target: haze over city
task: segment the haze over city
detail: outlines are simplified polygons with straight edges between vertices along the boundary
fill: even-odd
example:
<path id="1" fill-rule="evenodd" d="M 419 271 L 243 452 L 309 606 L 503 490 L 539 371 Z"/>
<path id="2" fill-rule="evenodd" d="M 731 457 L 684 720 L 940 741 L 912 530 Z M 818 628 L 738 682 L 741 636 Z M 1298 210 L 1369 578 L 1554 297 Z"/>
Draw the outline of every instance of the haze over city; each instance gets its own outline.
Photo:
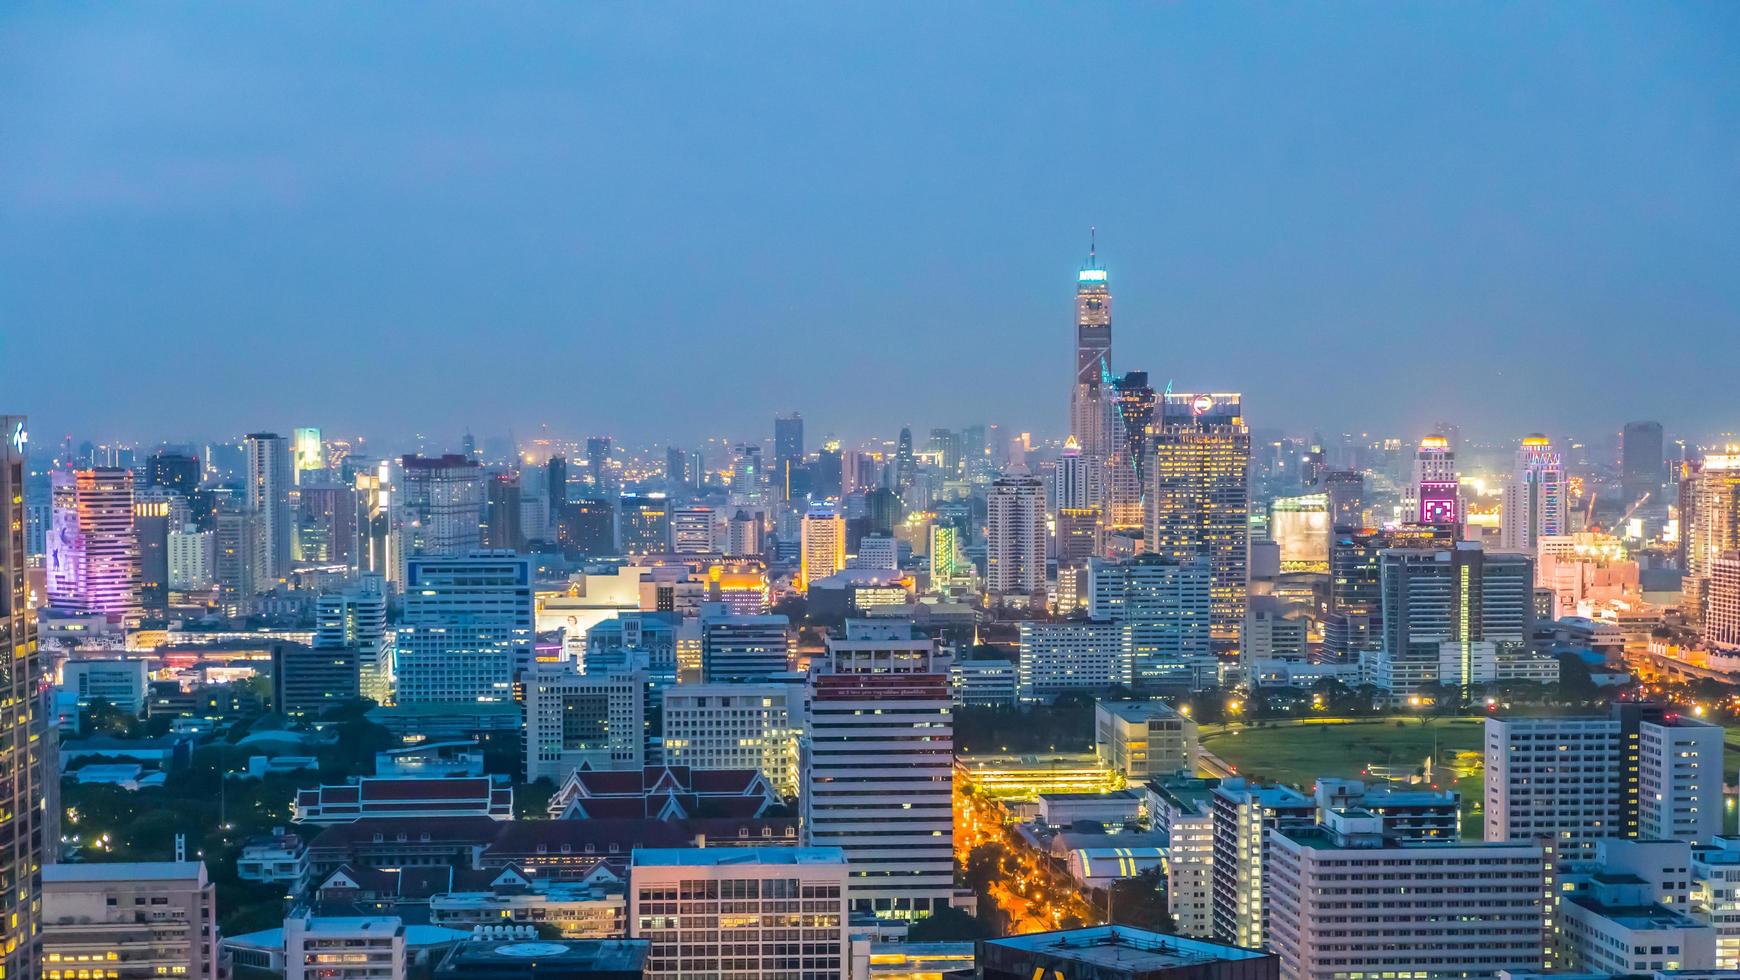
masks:
<path id="1" fill-rule="evenodd" d="M 1118 297 L 1119 358 L 1183 389 L 1243 390 L 1254 425 L 1414 434 L 1452 413 L 1467 433 L 1503 441 L 1534 429 L 1597 438 L 1640 416 L 1697 437 L 1723 432 L 1727 361 L 1740 311 L 1733 162 L 1740 147 L 1740 14 L 1731 7 L 1345 5 L 1319 10 L 1176 4 L 1105 7 L 904 4 L 849 10 L 797 5 L 529 6 L 509 18 L 479 7 L 186 4 L 169 9 L 13 5 L 0 18 L 0 93 L 7 122 L 0 180 L 0 364 L 15 400 L 31 404 L 40 430 L 106 439 L 211 438 L 305 421 L 398 444 L 415 434 L 608 431 L 639 444 L 759 431 L 773 412 L 802 408 L 816 433 L 892 438 L 895 426 L 988 423 L 1060 438 L 1067 420 L 1049 392 L 1066 377 L 1072 283 L 1093 225 Z M 71 384 L 74 366 L 109 382 Z"/>

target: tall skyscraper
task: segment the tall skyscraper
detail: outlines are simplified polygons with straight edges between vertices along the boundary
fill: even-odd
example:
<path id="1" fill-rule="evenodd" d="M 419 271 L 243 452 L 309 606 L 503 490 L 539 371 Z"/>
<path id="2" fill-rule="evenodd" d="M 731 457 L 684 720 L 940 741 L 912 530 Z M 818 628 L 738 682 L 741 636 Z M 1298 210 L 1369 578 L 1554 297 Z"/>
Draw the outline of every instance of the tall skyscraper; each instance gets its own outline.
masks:
<path id="1" fill-rule="evenodd" d="M 1030 604 L 1043 607 L 1046 587 L 1046 527 L 1043 484 L 1022 466 L 1015 466 L 992 484 L 988 499 L 986 591 L 989 596 L 999 599 L 1023 598 Z"/>
<path id="2" fill-rule="evenodd" d="M 480 547 L 484 492 L 482 468 L 476 461 L 456 454 L 448 454 L 436 458 L 408 455 L 401 459 L 404 475 L 404 489 L 401 497 L 410 555 L 449 556 L 464 555 Z"/>
<path id="3" fill-rule="evenodd" d="M 1088 614 L 1093 618 L 1123 625 L 1128 632 L 1131 685 L 1140 690 L 1191 690 L 1216 683 L 1216 665 L 1210 627 L 1212 612 L 1212 569 L 1207 555 L 1178 558 L 1145 553 L 1127 560 L 1096 559 L 1088 564 Z"/>
<path id="4" fill-rule="evenodd" d="M 1533 556 L 1502 552 L 1488 553 L 1476 542 L 1458 542 L 1450 548 L 1393 548 L 1380 551 L 1381 629 L 1379 648 L 1383 651 L 1378 683 L 1395 695 L 1415 694 L 1423 684 L 1434 683 L 1464 688 L 1497 680 L 1497 658 L 1525 650 L 1534 626 Z"/>
<path id="5" fill-rule="evenodd" d="M 297 495 L 296 561 L 312 565 L 349 565 L 353 563 L 358 541 L 356 492 L 350 487 L 338 484 L 312 482 L 316 477 L 325 475 L 325 470 L 303 472 L 304 482 Z"/>
<path id="6" fill-rule="evenodd" d="M 1052 508 L 1054 512 L 1072 508 L 1088 508 L 1093 500 L 1089 484 L 1089 462 L 1082 454 L 1080 444 L 1074 436 L 1069 436 L 1066 441 L 1056 465 L 1053 491 Z"/>
<path id="7" fill-rule="evenodd" d="M 895 459 L 895 490 L 903 495 L 916 483 L 916 459 L 914 454 L 913 439 L 910 427 L 902 427 L 898 437 Z"/>
<path id="8" fill-rule="evenodd" d="M 588 466 L 587 477 L 601 496 L 613 499 L 616 495 L 615 481 L 610 465 L 612 438 L 607 436 L 589 436 L 586 442 Z"/>
<path id="9" fill-rule="evenodd" d="M 1740 454 L 1707 455 L 1701 468 L 1692 478 L 1681 515 L 1681 533 L 1686 544 L 1682 590 L 1682 612 L 1695 623 L 1704 621 L 1713 563 L 1723 554 L 1740 548 Z"/>
<path id="10" fill-rule="evenodd" d="M 688 472 L 688 456 L 680 447 L 668 446 L 666 450 L 665 475 L 666 492 L 675 498 L 684 499 L 693 488 Z"/>
<path id="11" fill-rule="evenodd" d="M 618 542 L 621 552 L 630 555 L 660 554 L 668 551 L 670 545 L 669 500 L 663 493 L 625 494 L 619 498 Z"/>
<path id="12" fill-rule="evenodd" d="M 949 905 L 953 894 L 952 814 L 953 758 L 949 657 L 930 639 L 862 639 L 849 628 L 846 639 L 828 639 L 826 656 L 812 669 L 808 743 L 802 756 L 803 824 L 806 845 L 844 848 L 849 866 L 847 894 L 852 911 L 897 919 L 920 919 Z"/>
<path id="13" fill-rule="evenodd" d="M 1404 494 L 1405 522 L 1426 525 L 1444 526 L 1460 529 L 1464 517 L 1454 450 L 1448 437 L 1441 435 L 1430 435 L 1421 439 L 1414 460 L 1411 481 Z"/>
<path id="14" fill-rule="evenodd" d="M 774 419 L 774 480 L 779 499 L 789 500 L 793 497 L 792 488 L 794 473 L 802 467 L 805 456 L 803 418 L 794 411 L 788 416 L 779 416 Z"/>
<path id="15" fill-rule="evenodd" d="M 1363 474 L 1354 470 L 1329 470 L 1324 473 L 1321 480 L 1324 491 L 1328 495 L 1332 531 L 1343 529 L 1358 529 L 1365 526 L 1363 513 L 1364 509 L 1365 481 Z"/>
<path id="16" fill-rule="evenodd" d="M 199 487 L 201 480 L 201 469 L 199 459 L 192 455 L 165 450 L 148 456 L 146 473 L 148 485 L 160 487 L 188 497 Z"/>
<path id="17" fill-rule="evenodd" d="M 1518 453 L 1514 471 L 1504 486 L 1501 501 L 1501 548 L 1534 554 L 1540 536 L 1555 536 L 1569 534 L 1567 490 L 1562 459 L 1544 435 L 1534 434 L 1525 438 Z"/>
<path id="18" fill-rule="evenodd" d="M 961 465 L 961 440 L 960 433 L 946 428 L 932 428 L 929 438 L 929 450 L 937 456 L 945 479 L 954 479 L 959 476 Z"/>
<path id="19" fill-rule="evenodd" d="M 292 517 L 290 503 L 290 490 L 294 482 L 289 441 L 274 433 L 252 433 L 245 437 L 247 468 L 246 506 L 261 516 L 263 552 L 258 558 L 256 577 L 262 589 L 289 575 L 292 565 Z"/>
<path id="20" fill-rule="evenodd" d="M 1106 270 L 1097 262 L 1097 248 L 1091 244 L 1087 266 L 1078 273 L 1076 296 L 1075 336 L 1075 368 L 1071 404 L 1070 432 L 1080 442 L 1084 456 L 1102 466 L 1111 450 L 1107 399 L 1111 397 L 1111 297 Z"/>
<path id="21" fill-rule="evenodd" d="M 670 516 L 671 550 L 673 554 L 684 555 L 714 554 L 714 512 L 712 508 L 700 505 L 673 509 Z"/>
<path id="22" fill-rule="evenodd" d="M 0 416 L 0 525 L 0 661 L 6 668 L 0 671 L 0 789 L 0 911 L 0 969 L 5 977 L 23 980 L 40 976 L 37 956 L 41 918 L 41 868 L 44 862 L 44 789 L 42 725 L 39 694 L 45 681 L 37 647 L 36 619 L 29 607 L 25 538 L 25 491 L 27 428 L 24 416 Z"/>
<path id="23" fill-rule="evenodd" d="M 174 495 L 162 488 L 144 488 L 134 494 L 134 529 L 139 559 L 139 593 L 141 607 L 147 615 L 162 617 L 168 614 L 169 573 L 168 550 L 170 528 L 185 522 L 175 520 L 172 515 L 178 511 Z M 185 502 L 178 507 L 181 514 L 186 515 Z"/>
<path id="24" fill-rule="evenodd" d="M 521 476 L 515 472 L 500 472 L 490 475 L 486 490 L 487 515 L 483 534 L 483 546 L 493 549 L 524 551 L 526 543 L 523 528 Z"/>
<path id="25" fill-rule="evenodd" d="M 399 703 L 511 701 L 516 674 L 531 664 L 536 630 L 530 559 L 504 552 L 478 552 L 462 557 L 413 558 L 408 561 L 402 624 L 397 633 L 398 697 Z"/>
<path id="26" fill-rule="evenodd" d="M 1632 421 L 1623 426 L 1621 445 L 1621 468 L 1624 502 L 1627 506 L 1648 494 L 1659 495 L 1664 473 L 1664 440 L 1662 424 L 1652 421 Z"/>
<path id="27" fill-rule="evenodd" d="M 141 614 L 139 545 L 135 531 L 132 471 L 124 469 L 103 467 L 81 470 L 55 470 L 53 477 L 53 516 L 47 551 L 47 594 L 50 606 L 59 612 L 103 614 L 113 622 L 137 625 Z"/>
<path id="28" fill-rule="evenodd" d="M 300 427 L 293 430 L 293 471 L 295 484 L 300 485 L 306 482 L 323 483 L 327 481 L 327 461 L 320 429 L 315 427 Z"/>
<path id="29" fill-rule="evenodd" d="M 1206 555 L 1211 571 L 1211 633 L 1218 653 L 1236 652 L 1247 601 L 1250 535 L 1248 477 L 1251 438 L 1242 413 L 1239 393 L 1192 394 L 1170 393 L 1163 396 L 1155 441 L 1152 488 L 1147 502 L 1146 549 L 1180 560 Z"/>
<path id="30" fill-rule="evenodd" d="M 846 523 L 832 503 L 813 503 L 803 518 L 801 529 L 801 581 L 803 589 L 807 591 L 811 582 L 833 575 L 845 568 L 846 550 Z"/>
<path id="31" fill-rule="evenodd" d="M 552 513 L 556 513 L 567 500 L 567 460 L 565 456 L 553 455 L 546 461 L 546 491 Z"/>
<path id="32" fill-rule="evenodd" d="M 1111 418 L 1113 431 L 1110 454 L 1103 474 L 1106 525 L 1118 529 L 1140 529 L 1144 521 L 1143 502 L 1147 490 L 1157 398 L 1145 372 L 1128 372 L 1114 382 L 1115 403 Z"/>

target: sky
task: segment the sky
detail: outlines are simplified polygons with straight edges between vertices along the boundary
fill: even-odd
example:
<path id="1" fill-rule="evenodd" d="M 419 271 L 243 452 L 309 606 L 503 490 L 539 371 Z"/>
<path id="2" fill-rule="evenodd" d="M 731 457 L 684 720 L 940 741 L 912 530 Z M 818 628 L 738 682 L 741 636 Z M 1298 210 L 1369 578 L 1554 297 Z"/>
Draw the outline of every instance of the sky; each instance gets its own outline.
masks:
<path id="1" fill-rule="evenodd" d="M 1061 435 L 1072 368 L 1072 292 L 1093 226 L 1114 291 L 1114 364 L 1186 390 L 1241 390 L 1254 427 L 1417 433 L 1440 419 L 1498 438 L 1534 430 L 1599 435 L 1641 416 L 1693 434 L 1740 428 L 1734 371 L 1740 343 L 1740 9 L 1732 4 L 747 3 L 193 3 L 18 3 L 0 9 L 0 411 L 30 413 L 40 433 L 148 441 L 318 424 L 333 435 L 597 433 L 650 443 L 770 432 L 773 414 L 801 410 L 812 440 L 981 423 Z"/>

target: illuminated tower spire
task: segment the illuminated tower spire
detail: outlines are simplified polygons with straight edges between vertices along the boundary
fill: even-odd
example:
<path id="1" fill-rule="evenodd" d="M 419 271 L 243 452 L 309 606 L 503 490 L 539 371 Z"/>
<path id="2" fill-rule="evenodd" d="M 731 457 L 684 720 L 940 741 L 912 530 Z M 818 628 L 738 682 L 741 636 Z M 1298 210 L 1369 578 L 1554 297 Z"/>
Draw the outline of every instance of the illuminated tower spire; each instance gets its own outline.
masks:
<path id="1" fill-rule="evenodd" d="M 1097 260 L 1097 229 L 1090 229 L 1090 251 L 1087 264 L 1078 274 L 1076 301 L 1076 343 L 1075 374 L 1071 398 L 1070 434 L 1076 438 L 1091 467 L 1102 467 L 1111 451 L 1111 430 L 1109 412 L 1110 387 L 1105 380 L 1111 377 L 1111 299 L 1107 273 Z"/>

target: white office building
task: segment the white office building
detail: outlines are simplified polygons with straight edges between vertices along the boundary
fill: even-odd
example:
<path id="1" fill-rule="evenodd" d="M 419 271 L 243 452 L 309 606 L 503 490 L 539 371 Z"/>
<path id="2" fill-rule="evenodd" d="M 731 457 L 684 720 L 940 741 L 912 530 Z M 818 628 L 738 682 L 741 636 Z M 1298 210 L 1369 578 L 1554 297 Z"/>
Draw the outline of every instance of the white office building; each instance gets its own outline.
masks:
<path id="1" fill-rule="evenodd" d="M 1157 554 L 1145 554 L 1123 560 L 1093 559 L 1088 566 L 1088 611 L 1091 618 L 1129 626 L 1130 682 L 1136 689 L 1192 689 L 1215 685 L 1218 665 L 1211 635 L 1212 571 L 1207 558 L 1176 560 Z"/>
<path id="2" fill-rule="evenodd" d="M 948 671 L 950 657 L 928 639 L 857 639 L 849 623 L 847 639 L 829 639 L 825 656 L 812 666 L 808 738 L 802 752 L 802 816 L 806 844 L 842 847 L 850 865 L 849 894 L 853 911 L 871 913 L 880 918 L 921 918 L 949 904 L 954 891 L 952 718 Z"/>
<path id="3" fill-rule="evenodd" d="M 1555 916 L 1560 960 L 1554 965 L 1565 971 L 1604 974 L 1649 974 L 1664 971 L 1715 969 L 1717 962 L 1717 934 L 1715 928 L 1681 911 L 1670 908 L 1658 901 L 1651 885 L 1634 875 L 1597 876 L 1584 891 L 1562 897 Z"/>
<path id="4" fill-rule="evenodd" d="M 636 848 L 629 866 L 629 936 L 651 943 L 643 974 L 647 980 L 685 980 L 698 977 L 787 978 L 794 980 L 839 980 L 850 973 L 851 949 L 847 920 L 846 857 L 838 848 L 727 847 L 723 848 Z"/>
<path id="5" fill-rule="evenodd" d="M 1018 659 L 1018 697 L 1025 702 L 1049 702 L 1061 694 L 1073 691 L 1103 692 L 1115 686 L 1130 685 L 1130 629 L 1126 624 L 1104 620 L 1066 620 L 1062 621 L 1024 621 L 1019 624 Z"/>
<path id="6" fill-rule="evenodd" d="M 1166 870 L 1168 910 L 1179 934 L 1195 938 L 1208 938 L 1214 936 L 1214 823 L 1213 792 L 1219 783 L 1218 779 L 1189 776 L 1172 776 L 1150 780 L 1145 787 L 1146 804 L 1150 826 L 1166 833 L 1169 842 Z"/>
<path id="7" fill-rule="evenodd" d="M 1549 905 L 1547 856 L 1542 846 L 1532 843 L 1405 844 L 1382 833 L 1382 818 L 1362 809 L 1324 811 L 1322 825 L 1281 827 L 1272 832 L 1266 874 L 1270 949 L 1280 956 L 1283 980 L 1345 980 L 1348 976 L 1495 978 L 1500 971 L 1543 967 Z"/>
<path id="8" fill-rule="evenodd" d="M 950 683 L 953 700 L 956 704 L 987 707 L 1011 706 L 1018 700 L 1019 680 L 1017 663 L 997 658 L 982 659 L 955 659 L 950 666 Z"/>
<path id="9" fill-rule="evenodd" d="M 1642 721 L 1639 730 L 1638 807 L 1639 835 L 1646 839 L 1675 840 L 1709 843 L 1721 834 L 1723 821 L 1723 727 L 1680 715 L 1658 721 Z"/>
<path id="10" fill-rule="evenodd" d="M 505 551 L 479 551 L 463 557 L 422 557 L 408 560 L 402 623 L 396 634 L 397 666 L 397 698 L 399 703 L 511 701 L 516 674 L 530 665 L 533 653 L 535 614 L 530 560 Z"/>
<path id="11" fill-rule="evenodd" d="M 1540 537 L 1570 534 L 1568 490 L 1562 458 L 1544 435 L 1534 434 L 1525 438 L 1517 454 L 1515 468 L 1503 486 L 1501 502 L 1500 548 L 1535 554 Z"/>
<path id="12" fill-rule="evenodd" d="M 645 712 L 647 676 L 638 670 L 585 675 L 575 670 L 572 662 L 538 665 L 524 675 L 525 707 L 526 781 L 548 778 L 559 787 L 582 764 L 596 770 L 641 770 L 645 764 Z"/>
<path id="13" fill-rule="evenodd" d="M 106 701 L 123 714 L 136 718 L 145 711 L 148 688 L 148 662 L 142 659 L 72 659 L 62 663 L 59 689 L 75 699 L 81 710 L 98 701 Z"/>
<path id="14" fill-rule="evenodd" d="M 682 684 L 665 691 L 663 703 L 663 750 L 665 763 L 700 769 L 752 769 L 761 771 L 782 796 L 795 798 L 798 794 L 798 745 L 803 726 L 805 685 L 795 683 Z"/>
<path id="15" fill-rule="evenodd" d="M 849 568 L 894 572 L 898 570 L 898 540 L 890 535 L 870 534 L 863 537 L 860 541 L 857 553 L 846 563 Z"/>
<path id="16" fill-rule="evenodd" d="M 1601 717 L 1489 717 L 1485 724 L 1484 838 L 1490 843 L 1551 839 L 1561 861 L 1592 857 L 1595 840 L 1624 835 L 1622 792 L 1624 762 L 1620 720 Z"/>
<path id="17" fill-rule="evenodd" d="M 285 919 L 283 925 L 285 980 L 405 980 L 407 967 L 405 926 L 398 917 L 320 917 L 301 915 Z"/>
<path id="18" fill-rule="evenodd" d="M 1014 600 L 1036 605 L 1042 604 L 1046 589 L 1046 513 L 1044 487 L 1040 480 L 1031 476 L 1023 465 L 1018 464 L 992 484 L 987 501 L 986 591 L 993 599 Z"/>
<path id="19" fill-rule="evenodd" d="M 669 521 L 671 540 L 671 550 L 674 554 L 685 555 L 709 554 L 717 551 L 714 545 L 714 511 L 709 507 L 697 505 L 675 508 L 671 511 Z"/>
<path id="20" fill-rule="evenodd" d="M 215 980 L 220 974 L 217 950 L 215 887 L 208 879 L 203 861 L 118 863 L 50 864 L 42 868 L 42 920 L 40 977 L 44 980 L 154 980 L 163 977 Z"/>
<path id="21" fill-rule="evenodd" d="M 1275 829 L 1316 824 L 1317 809 L 1313 800 L 1283 786 L 1264 786 L 1239 778 L 1222 780 L 1210 796 L 1213 832 L 1213 881 L 1212 918 L 1215 937 L 1245 948 L 1260 948 L 1268 942 L 1271 913 L 1266 870 Z"/>
<path id="22" fill-rule="evenodd" d="M 362 586 L 342 593 L 320 595 L 315 602 L 315 632 L 311 646 L 318 650 L 353 649 L 357 652 L 360 693 L 365 697 L 384 705 L 391 695 L 393 682 L 392 647 L 387 627 L 388 609 L 383 580 L 378 576 L 366 576 Z"/>
<path id="23" fill-rule="evenodd" d="M 832 503 L 821 502 L 813 504 L 802 519 L 800 534 L 800 586 L 806 590 L 812 582 L 832 576 L 846 567 L 846 522 Z"/>
<path id="24" fill-rule="evenodd" d="M 1711 843 L 1690 848 L 1690 915 L 1714 928 L 1716 937 L 1716 966 L 1721 969 L 1740 969 L 1740 837 L 1717 837 Z"/>
<path id="25" fill-rule="evenodd" d="M 209 589 L 215 582 L 215 539 L 212 531 L 199 529 L 193 525 L 187 525 L 179 530 L 170 531 L 167 538 L 168 585 L 172 591 L 198 591 Z"/>

